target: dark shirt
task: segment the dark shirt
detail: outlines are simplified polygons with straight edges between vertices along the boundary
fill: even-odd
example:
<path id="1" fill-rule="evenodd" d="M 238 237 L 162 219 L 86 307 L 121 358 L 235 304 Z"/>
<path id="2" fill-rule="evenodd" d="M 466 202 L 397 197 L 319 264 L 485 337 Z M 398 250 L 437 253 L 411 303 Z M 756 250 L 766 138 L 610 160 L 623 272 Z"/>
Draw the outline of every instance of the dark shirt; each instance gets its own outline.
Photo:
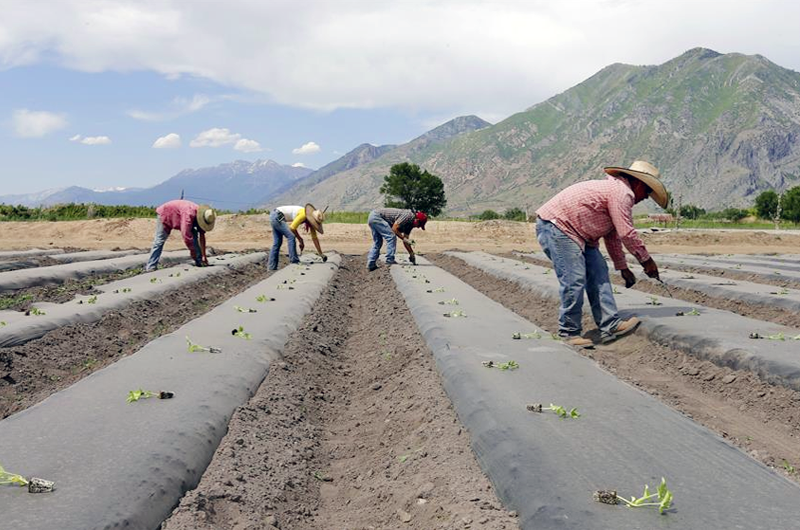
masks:
<path id="1" fill-rule="evenodd" d="M 404 234 L 409 234 L 414 227 L 413 224 L 416 217 L 412 211 L 407 209 L 387 208 L 381 208 L 374 211 L 392 227 L 395 223 L 399 223 L 399 231 Z"/>

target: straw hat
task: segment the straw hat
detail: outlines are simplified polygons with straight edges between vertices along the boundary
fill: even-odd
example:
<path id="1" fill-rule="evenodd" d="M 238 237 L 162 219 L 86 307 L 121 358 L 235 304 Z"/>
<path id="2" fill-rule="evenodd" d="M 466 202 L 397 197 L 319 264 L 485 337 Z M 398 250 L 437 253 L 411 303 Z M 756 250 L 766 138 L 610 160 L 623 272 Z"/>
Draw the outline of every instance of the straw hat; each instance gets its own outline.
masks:
<path id="1" fill-rule="evenodd" d="M 216 216 L 215 212 L 210 206 L 206 205 L 199 205 L 197 211 L 197 221 L 200 228 L 205 232 L 209 232 L 213 230 L 215 224 Z"/>
<path id="2" fill-rule="evenodd" d="M 651 198 L 660 206 L 665 209 L 667 208 L 669 197 L 667 190 L 661 181 L 660 173 L 658 169 L 648 162 L 637 160 L 628 168 L 618 167 L 607 167 L 603 170 L 608 174 L 614 176 L 630 176 L 636 178 L 646 184 L 652 191 Z"/>
<path id="3" fill-rule="evenodd" d="M 324 235 L 324 231 L 322 225 L 324 221 L 324 211 L 317 210 L 311 203 L 307 203 L 305 206 L 306 219 L 316 232 Z"/>

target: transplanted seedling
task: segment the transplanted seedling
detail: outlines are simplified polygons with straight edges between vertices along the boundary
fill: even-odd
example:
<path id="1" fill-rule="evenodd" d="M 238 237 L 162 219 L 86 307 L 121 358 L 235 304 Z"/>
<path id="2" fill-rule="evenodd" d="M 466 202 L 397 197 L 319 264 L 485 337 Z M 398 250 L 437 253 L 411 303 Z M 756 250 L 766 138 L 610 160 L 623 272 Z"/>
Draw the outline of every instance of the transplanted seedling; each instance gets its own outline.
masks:
<path id="1" fill-rule="evenodd" d="M 169 277 L 180 277 L 181 275 L 180 271 L 175 273 L 171 273 L 170 272 Z"/>
<path id="2" fill-rule="evenodd" d="M 659 298 L 655 296 L 652 296 L 648 297 L 650 301 L 646 302 L 647 305 L 651 305 L 656 306 L 662 305 L 662 303 L 657 299 Z"/>
<path id="3" fill-rule="evenodd" d="M 466 313 L 464 311 L 460 310 L 456 310 L 445 313 L 442 316 L 455 318 L 462 317 L 467 317 Z"/>
<path id="4" fill-rule="evenodd" d="M 699 316 L 702 314 L 695 308 L 694 308 L 690 311 L 686 312 L 680 311 L 676 313 L 676 316 Z"/>
<path id="5" fill-rule="evenodd" d="M 237 311 L 241 313 L 256 313 L 257 311 L 256 309 L 250 308 L 244 308 L 240 306 L 236 305 L 235 304 L 234 309 Z"/>
<path id="6" fill-rule="evenodd" d="M 777 295 L 788 295 L 790 291 L 786 288 L 782 288 L 780 291 L 774 292 L 770 292 L 770 294 Z"/>
<path id="7" fill-rule="evenodd" d="M 505 371 L 514 370 L 519 368 L 519 364 L 515 361 L 512 360 L 510 361 L 500 363 L 490 360 L 486 361 L 482 361 L 482 366 L 489 368 L 497 368 Z"/>
<path id="8" fill-rule="evenodd" d="M 92 295 L 87 301 L 88 304 L 94 304 L 97 302 L 98 298 L 98 296 L 96 295 Z"/>
<path id="9" fill-rule="evenodd" d="M 279 284 L 275 287 L 278 289 L 284 289 L 293 290 L 294 288 L 293 286 L 289 285 L 281 284 Z"/>
<path id="10" fill-rule="evenodd" d="M 598 502 L 615 505 L 621 501 L 631 508 L 654 506 L 658 508 L 660 514 L 664 514 L 664 512 L 670 508 L 673 498 L 673 494 L 667 487 L 666 480 L 662 477 L 661 483 L 658 487 L 656 492 L 651 494 L 648 485 L 645 486 L 643 496 L 639 498 L 633 497 L 629 500 L 624 497 L 617 495 L 616 490 L 603 490 L 595 491 L 593 497 Z"/>
<path id="11" fill-rule="evenodd" d="M 28 493 L 38 493 L 53 492 L 54 482 L 52 481 L 34 477 L 27 479 L 21 475 L 8 472 L 0 465 L 0 485 L 16 485 L 22 487 L 28 486 Z"/>
<path id="12" fill-rule="evenodd" d="M 4 321 L 0 321 L 0 327 L 4 327 L 8 324 Z"/>
<path id="13" fill-rule="evenodd" d="M 256 297 L 256 301 L 263 303 L 270 301 L 275 301 L 275 298 L 270 297 L 266 297 L 268 296 L 262 294 Z"/>
<path id="14" fill-rule="evenodd" d="M 576 407 L 568 411 L 563 406 L 557 405 L 551 403 L 549 407 L 543 407 L 543 405 L 539 403 L 534 403 L 526 406 L 526 410 L 533 412 L 553 411 L 556 414 L 562 419 L 568 418 L 576 419 L 581 416 Z"/>
<path id="15" fill-rule="evenodd" d="M 322 474 L 320 471 L 316 471 L 313 473 L 313 477 L 318 480 L 322 482 L 332 482 L 333 478 L 327 476 Z"/>
<path id="16" fill-rule="evenodd" d="M 459 301 L 455 298 L 451 298 L 453 299 L 439 301 L 438 304 L 441 305 L 459 305 Z"/>
<path id="17" fill-rule="evenodd" d="M 244 327 L 240 326 L 237 328 L 232 330 L 232 335 L 242 338 L 246 340 L 251 340 L 253 336 L 249 333 L 245 332 Z"/>
<path id="18" fill-rule="evenodd" d="M 429 293 L 436 293 L 445 292 L 445 290 L 443 287 L 439 287 L 435 289 L 430 289 L 425 292 Z"/>
<path id="19" fill-rule="evenodd" d="M 46 314 L 45 312 L 35 307 L 31 307 L 25 314 L 28 315 L 41 316 Z"/>
<path id="20" fill-rule="evenodd" d="M 170 399 L 174 397 L 174 393 L 172 392 L 163 391 L 155 392 L 141 389 L 129 391 L 126 401 L 127 403 L 131 403 L 142 399 L 146 399 L 150 398 L 155 397 L 159 399 Z"/>
<path id="21" fill-rule="evenodd" d="M 512 335 L 512 339 L 518 340 L 523 339 L 542 339 L 542 335 L 539 331 L 535 331 L 530 333 L 521 333 L 517 332 Z"/>
<path id="22" fill-rule="evenodd" d="M 211 353 L 221 353 L 221 349 L 213 347 L 205 347 L 198 344 L 193 343 L 188 336 L 186 336 L 187 348 L 190 353 L 197 352 L 201 352 L 205 351 Z"/>
<path id="23" fill-rule="evenodd" d="M 621 291 L 616 287 L 618 286 L 613 286 L 612 291 L 613 294 L 622 294 Z"/>
<path id="24" fill-rule="evenodd" d="M 157 283 L 163 283 L 161 279 L 156 277 L 154 277 L 150 279 L 150 283 L 154 284 Z"/>

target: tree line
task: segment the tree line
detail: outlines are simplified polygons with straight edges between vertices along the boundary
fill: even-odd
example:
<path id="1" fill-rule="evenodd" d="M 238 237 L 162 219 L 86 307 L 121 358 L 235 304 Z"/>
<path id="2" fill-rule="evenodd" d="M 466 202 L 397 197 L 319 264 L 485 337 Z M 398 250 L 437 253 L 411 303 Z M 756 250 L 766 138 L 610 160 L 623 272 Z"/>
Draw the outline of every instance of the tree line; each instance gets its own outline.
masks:
<path id="1" fill-rule="evenodd" d="M 788 221 L 796 224 L 800 223 L 800 186 L 796 186 L 779 195 L 773 190 L 764 191 L 756 197 L 754 206 L 748 209 L 734 208 L 726 208 L 722 210 L 708 212 L 704 209 L 690 204 L 680 206 L 679 212 L 676 208 L 667 209 L 668 213 L 675 215 L 679 213 L 682 218 L 689 219 L 726 220 L 736 222 L 750 216 L 769 221 Z"/>

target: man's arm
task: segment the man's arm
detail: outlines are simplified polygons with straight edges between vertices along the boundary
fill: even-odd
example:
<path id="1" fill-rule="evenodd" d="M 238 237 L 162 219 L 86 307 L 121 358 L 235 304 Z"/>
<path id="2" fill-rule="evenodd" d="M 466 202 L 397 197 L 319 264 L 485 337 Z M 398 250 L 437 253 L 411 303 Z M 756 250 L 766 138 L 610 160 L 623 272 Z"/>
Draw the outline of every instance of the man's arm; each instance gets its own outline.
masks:
<path id="1" fill-rule="evenodd" d="M 199 241 L 201 261 L 202 264 L 208 266 L 208 261 L 206 251 L 206 239 L 205 232 L 200 231 L 199 236 Z"/>
<path id="2" fill-rule="evenodd" d="M 413 262 L 415 261 L 415 255 L 412 247 L 408 238 L 408 235 L 402 232 L 401 231 L 399 222 L 395 222 L 392 229 L 396 236 L 400 238 L 405 248 L 409 255 L 409 259 Z"/>

